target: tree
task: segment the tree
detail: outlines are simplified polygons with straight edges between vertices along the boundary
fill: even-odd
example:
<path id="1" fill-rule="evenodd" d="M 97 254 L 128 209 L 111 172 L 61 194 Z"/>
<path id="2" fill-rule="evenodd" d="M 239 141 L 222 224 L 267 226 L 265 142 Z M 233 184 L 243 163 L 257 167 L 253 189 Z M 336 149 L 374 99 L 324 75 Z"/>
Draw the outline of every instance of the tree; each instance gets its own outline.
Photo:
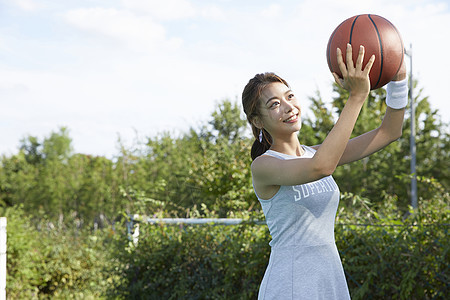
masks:
<path id="1" fill-rule="evenodd" d="M 32 136 L 22 139 L 19 153 L 10 157 L 2 157 L 0 165 L 0 206 L 12 206 L 23 204 L 26 212 L 41 211 L 51 217 L 60 219 L 64 216 L 73 215 L 81 219 L 93 219 L 99 214 L 117 214 L 113 202 L 121 199 L 116 197 L 118 188 L 114 180 L 113 162 L 103 157 L 94 157 L 82 154 L 72 154 L 71 140 L 67 129 L 63 127 L 57 132 L 53 132 L 42 140 Z"/>
<path id="2" fill-rule="evenodd" d="M 41 140 L 31 136 L 22 140 L 19 153 L 8 157 L 2 156 L 0 162 L 0 206 L 14 206 L 22 203 L 27 212 L 42 210 L 52 218 L 69 214 L 88 221 L 101 216 L 112 218 L 123 212 L 163 216 L 186 217 L 195 212 L 219 216 L 254 215 L 261 216 L 261 211 L 252 188 L 250 168 L 251 162 L 249 152 L 254 139 L 247 136 L 248 125 L 237 103 L 226 100 L 219 103 L 204 126 L 176 136 L 166 133 L 147 138 L 144 143 L 127 148 L 121 145 L 121 152 L 112 160 L 106 158 L 73 153 L 69 131 L 63 127 Z M 338 183 L 344 195 L 356 195 L 352 199 L 368 199 L 376 206 L 381 206 L 386 199 L 393 199 L 402 211 L 406 211 L 409 203 L 409 184 L 410 180 L 409 159 L 409 117 L 407 113 L 401 138 L 384 149 L 364 159 L 338 168 L 333 175 Z M 423 97 L 420 90 L 416 95 L 417 153 L 417 167 L 419 200 L 424 202 L 442 195 L 449 187 L 450 170 L 448 125 L 441 123 L 438 112 L 431 109 L 427 97 Z M 300 142 L 307 145 L 320 144 L 332 128 L 348 96 L 346 91 L 334 86 L 334 97 L 329 109 L 318 92 L 311 98 L 313 117 L 305 117 L 299 136 Z M 385 110 L 385 90 L 379 89 L 371 92 L 362 110 L 354 130 L 353 137 L 379 126 Z"/>
<path id="3" fill-rule="evenodd" d="M 388 196 L 393 196 L 398 199 L 398 204 L 405 212 L 409 203 L 410 157 L 409 151 L 410 123 L 408 114 L 406 114 L 402 138 L 376 153 L 359 161 L 339 167 L 333 175 L 341 188 L 341 192 L 345 191 L 368 198 L 373 202 L 379 204 Z M 437 179 L 444 188 L 448 188 L 450 164 L 448 151 L 449 147 L 449 136 L 446 132 L 446 125 L 439 121 L 438 111 L 431 109 L 427 97 L 422 96 L 422 90 L 416 93 L 417 155 L 417 174 L 423 179 L 418 185 L 420 198 L 431 199 L 441 189 L 431 187 L 428 179 Z M 300 133 L 300 139 L 303 143 L 311 145 L 320 144 L 331 129 L 344 106 L 349 93 L 335 84 L 334 89 L 335 95 L 332 102 L 332 109 L 327 109 L 319 94 L 311 98 L 315 118 L 306 118 Z M 384 89 L 379 89 L 370 92 L 367 100 L 364 105 L 354 129 L 352 137 L 356 136 L 380 126 L 386 108 L 385 101 L 386 94 Z"/>
<path id="4" fill-rule="evenodd" d="M 234 103 L 228 100 L 224 100 L 218 104 L 217 108 L 212 114 L 212 120 L 208 122 L 213 128 L 211 135 L 215 136 L 216 140 L 223 139 L 231 143 L 235 142 L 242 138 L 243 133 L 246 127 L 247 121 L 241 117 L 242 109 L 236 102 Z"/>
<path id="5" fill-rule="evenodd" d="M 204 126 L 197 130 L 191 128 L 189 132 L 178 138 L 173 138 L 167 133 L 153 139 L 149 139 L 147 143 L 146 158 L 143 162 L 147 171 L 147 185 L 151 187 L 151 183 L 164 183 L 164 188 L 151 190 L 142 186 L 140 190 L 145 190 L 147 196 L 165 202 L 167 208 L 178 214 L 186 213 L 186 209 L 190 210 L 200 208 L 202 204 L 222 216 L 226 216 L 228 212 L 249 208 L 255 199 L 251 189 L 251 177 L 249 173 L 249 153 L 250 142 L 242 135 L 245 131 L 247 122 L 241 116 L 241 110 L 237 103 L 232 103 L 227 99 L 218 104 L 217 108 L 211 115 L 211 120 Z"/>

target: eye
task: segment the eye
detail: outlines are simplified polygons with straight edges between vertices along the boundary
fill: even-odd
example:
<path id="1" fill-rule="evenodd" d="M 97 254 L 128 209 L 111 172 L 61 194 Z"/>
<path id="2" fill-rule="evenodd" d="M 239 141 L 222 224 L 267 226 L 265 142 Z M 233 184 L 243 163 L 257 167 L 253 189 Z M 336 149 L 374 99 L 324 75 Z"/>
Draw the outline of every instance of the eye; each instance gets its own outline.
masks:
<path id="1" fill-rule="evenodd" d="M 274 108 L 278 106 L 279 104 L 279 102 L 277 101 L 272 102 L 269 106 L 269 108 Z"/>
<path id="2" fill-rule="evenodd" d="M 292 93 L 288 95 L 288 99 L 291 99 L 295 98 L 295 95 Z"/>

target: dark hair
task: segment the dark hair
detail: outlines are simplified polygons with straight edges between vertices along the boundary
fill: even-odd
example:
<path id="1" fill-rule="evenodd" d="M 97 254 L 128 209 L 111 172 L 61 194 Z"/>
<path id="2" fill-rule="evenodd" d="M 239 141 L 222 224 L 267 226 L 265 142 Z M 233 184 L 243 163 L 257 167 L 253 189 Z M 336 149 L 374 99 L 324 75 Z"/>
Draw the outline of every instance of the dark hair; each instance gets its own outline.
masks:
<path id="1" fill-rule="evenodd" d="M 255 140 L 251 149 L 251 156 L 253 160 L 268 150 L 272 144 L 272 138 L 268 132 L 264 128 L 262 129 L 257 128 L 252 122 L 255 117 L 260 117 L 259 105 L 263 90 L 270 84 L 276 82 L 282 83 L 289 87 L 288 83 L 283 79 L 277 75 L 271 72 L 264 73 L 258 74 L 251 79 L 245 87 L 242 94 L 242 105 L 248 121 L 250 123 Z M 260 134 L 262 138 L 260 142 Z"/>

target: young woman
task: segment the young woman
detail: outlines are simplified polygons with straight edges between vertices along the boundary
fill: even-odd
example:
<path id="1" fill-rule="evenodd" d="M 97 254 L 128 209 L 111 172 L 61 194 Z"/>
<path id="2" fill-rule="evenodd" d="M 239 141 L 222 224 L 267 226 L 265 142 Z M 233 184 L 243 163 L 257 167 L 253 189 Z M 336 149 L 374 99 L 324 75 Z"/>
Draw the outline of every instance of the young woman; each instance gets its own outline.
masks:
<path id="1" fill-rule="evenodd" d="M 308 147 L 300 144 L 297 134 L 301 127 L 301 105 L 285 80 L 272 73 L 257 74 L 245 87 L 242 98 L 244 110 L 251 125 L 255 139 L 251 152 L 253 162 L 251 168 L 255 192 L 261 204 L 272 239 L 270 243 L 271 251 L 269 262 L 259 290 L 259 299 L 350 299 L 349 293 L 342 265 L 334 239 L 334 222 L 339 200 L 339 189 L 331 176 L 337 166 L 355 161 L 367 156 L 383 148 L 401 136 L 404 111 L 407 101 L 407 90 L 406 69 L 403 64 L 395 79 L 387 85 L 386 113 L 380 127 L 355 138 L 349 139 L 357 118 L 370 90 L 369 73 L 374 61 L 374 55 L 363 67 L 364 47 L 360 47 L 357 62 L 352 61 L 352 47 L 348 45 L 346 51 L 346 64 L 344 64 L 341 49 L 337 51 L 339 67 L 343 75 L 343 80 L 333 73 L 335 81 L 341 86 L 349 91 L 349 97 L 335 125 L 321 145 Z"/>

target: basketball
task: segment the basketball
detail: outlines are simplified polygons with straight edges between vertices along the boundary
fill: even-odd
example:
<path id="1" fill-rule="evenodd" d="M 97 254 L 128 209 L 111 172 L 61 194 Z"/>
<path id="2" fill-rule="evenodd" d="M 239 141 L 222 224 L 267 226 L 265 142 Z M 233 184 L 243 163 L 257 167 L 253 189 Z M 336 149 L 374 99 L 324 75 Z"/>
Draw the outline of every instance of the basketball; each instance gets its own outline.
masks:
<path id="1" fill-rule="evenodd" d="M 383 86 L 392 80 L 399 70 L 402 64 L 404 56 L 404 47 L 402 39 L 396 27 L 388 20 L 380 16 L 372 14 L 360 14 L 352 17 L 344 21 L 334 30 L 329 39 L 326 53 L 328 66 L 331 72 L 334 72 L 342 78 L 337 61 L 336 49 L 340 48 L 343 54 L 344 63 L 346 59 L 345 54 L 348 42 L 352 45 L 354 63 L 356 63 L 360 45 L 365 46 L 365 53 L 363 63 L 363 68 L 374 53 L 375 61 L 369 74 L 371 87 L 371 90 L 377 89 Z"/>

